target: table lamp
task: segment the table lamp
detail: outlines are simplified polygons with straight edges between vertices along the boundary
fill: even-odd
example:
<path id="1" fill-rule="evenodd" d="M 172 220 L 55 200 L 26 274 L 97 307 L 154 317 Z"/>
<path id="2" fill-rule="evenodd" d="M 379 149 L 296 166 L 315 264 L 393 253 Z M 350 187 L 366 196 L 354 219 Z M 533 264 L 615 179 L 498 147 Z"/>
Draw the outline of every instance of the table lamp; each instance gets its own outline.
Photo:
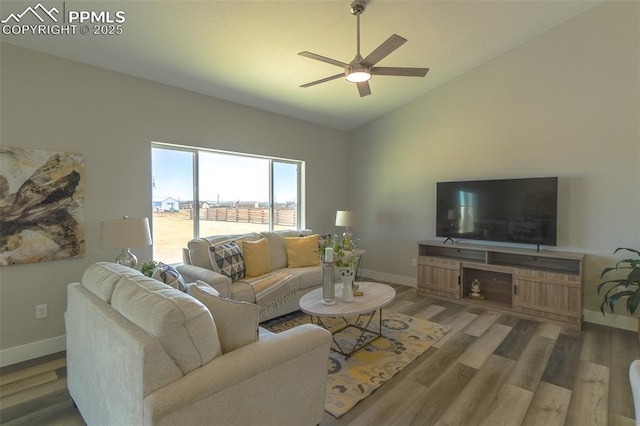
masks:
<path id="1" fill-rule="evenodd" d="M 130 250 L 131 247 L 141 247 L 151 245 L 152 242 L 148 218 L 129 218 L 125 215 L 122 219 L 110 220 L 101 221 L 100 236 L 100 248 L 109 249 L 119 248 L 123 250 L 116 258 L 116 263 L 134 268 L 137 264 L 137 258 Z"/>
<path id="2" fill-rule="evenodd" d="M 351 244 L 352 236 L 349 230 L 349 226 L 352 226 L 356 224 L 356 216 L 355 212 L 351 211 L 337 211 L 335 225 L 338 226 L 343 226 L 347 228 L 343 234 L 342 245 L 343 243 L 343 249 L 347 250 L 351 250 Z"/>

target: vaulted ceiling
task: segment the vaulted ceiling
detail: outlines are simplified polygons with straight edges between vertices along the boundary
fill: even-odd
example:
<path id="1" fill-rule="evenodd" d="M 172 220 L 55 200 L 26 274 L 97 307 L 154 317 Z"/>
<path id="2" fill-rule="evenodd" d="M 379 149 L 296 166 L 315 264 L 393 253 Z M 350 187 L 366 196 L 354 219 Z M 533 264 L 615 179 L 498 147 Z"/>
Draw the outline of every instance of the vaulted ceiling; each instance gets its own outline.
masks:
<path id="1" fill-rule="evenodd" d="M 361 18 L 361 48 L 363 57 L 394 33 L 409 40 L 380 62 L 379 66 L 428 67 L 430 71 L 425 78 L 376 76 L 370 81 L 372 96 L 360 97 L 355 85 L 341 78 L 309 88 L 300 88 L 299 85 L 339 73 L 341 68 L 299 56 L 297 52 L 308 51 L 349 63 L 356 54 L 356 19 L 349 11 L 350 1 L 237 1 L 99 1 L 78 3 L 86 10 L 125 11 L 122 35 L 92 35 L 52 36 L 2 35 L 2 41 L 100 67 L 187 89 L 196 92 L 340 129 L 350 130 L 401 106 L 442 84 L 598 4 L 598 0 L 528 0 L 494 1 L 370 0 Z M 28 2 L 3 2 L 2 19 L 10 12 L 20 12 Z M 75 4 L 67 0 L 63 7 L 72 9 Z"/>

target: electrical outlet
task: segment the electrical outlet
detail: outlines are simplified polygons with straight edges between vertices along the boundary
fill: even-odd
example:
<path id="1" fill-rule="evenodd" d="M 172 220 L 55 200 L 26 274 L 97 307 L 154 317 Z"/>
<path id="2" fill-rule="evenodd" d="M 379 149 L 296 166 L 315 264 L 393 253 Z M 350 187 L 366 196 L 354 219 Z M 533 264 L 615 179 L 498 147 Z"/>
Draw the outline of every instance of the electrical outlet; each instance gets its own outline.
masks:
<path id="1" fill-rule="evenodd" d="M 42 319 L 47 317 L 48 315 L 48 306 L 47 304 L 44 304 L 40 305 L 36 305 L 36 319 Z"/>
<path id="2" fill-rule="evenodd" d="M 416 258 L 412 258 L 412 266 L 417 266 L 417 260 Z"/>

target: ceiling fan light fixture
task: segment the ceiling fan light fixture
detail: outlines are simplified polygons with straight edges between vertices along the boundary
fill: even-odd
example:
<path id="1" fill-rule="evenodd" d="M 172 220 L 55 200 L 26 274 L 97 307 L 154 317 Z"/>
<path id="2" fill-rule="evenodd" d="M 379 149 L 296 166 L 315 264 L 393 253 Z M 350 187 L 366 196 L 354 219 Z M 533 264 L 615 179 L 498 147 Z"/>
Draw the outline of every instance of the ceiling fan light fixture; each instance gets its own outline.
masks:
<path id="1" fill-rule="evenodd" d="M 371 74 L 369 69 L 365 67 L 356 67 L 352 68 L 349 68 L 348 72 L 345 77 L 347 81 L 355 83 L 363 82 L 367 81 L 371 79 Z"/>

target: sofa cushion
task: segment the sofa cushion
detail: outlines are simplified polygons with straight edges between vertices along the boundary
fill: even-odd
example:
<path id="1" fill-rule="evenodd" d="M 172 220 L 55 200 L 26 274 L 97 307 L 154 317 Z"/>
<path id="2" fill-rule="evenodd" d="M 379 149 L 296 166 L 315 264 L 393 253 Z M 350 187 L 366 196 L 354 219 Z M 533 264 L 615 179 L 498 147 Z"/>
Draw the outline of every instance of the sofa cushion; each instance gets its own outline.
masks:
<path id="1" fill-rule="evenodd" d="M 280 231 L 265 232 L 261 232 L 261 235 L 269 240 L 269 247 L 271 259 L 271 269 L 273 270 L 282 268 L 286 268 L 288 264 L 286 248 L 284 241 L 284 237 L 294 237 L 308 235 L 312 234 L 310 230 L 278 230 Z"/>
<path id="2" fill-rule="evenodd" d="M 173 267 L 169 265 L 159 262 L 153 272 L 152 277 L 153 278 L 166 284 L 183 292 L 187 292 L 187 288 L 186 283 L 184 279 L 180 273 Z"/>
<path id="3" fill-rule="evenodd" d="M 278 233 L 272 232 L 265 232 L 261 234 L 267 239 L 269 245 L 269 249 L 271 261 L 271 270 L 283 268 L 287 266 L 286 248 L 284 242 L 284 237 Z"/>
<path id="4" fill-rule="evenodd" d="M 197 282 L 189 285 L 188 293 L 201 302 L 207 307 L 213 316 L 217 328 L 223 354 L 234 350 L 258 340 L 258 329 L 259 311 L 258 306 L 252 303 L 237 301 L 223 297 L 214 289 L 202 281 Z"/>
<path id="5" fill-rule="evenodd" d="M 320 256 L 318 250 L 318 234 L 301 237 L 285 237 L 284 240 L 286 248 L 288 262 L 286 267 L 293 268 L 311 266 L 316 266 L 320 265 Z"/>
<path id="6" fill-rule="evenodd" d="M 262 238 L 256 241 L 242 241 L 242 247 L 245 264 L 245 277 L 255 277 L 271 272 L 271 259 L 269 249 L 269 244 L 266 238 Z"/>
<path id="7" fill-rule="evenodd" d="M 278 271 L 279 272 L 285 272 L 288 274 L 296 276 L 298 279 L 298 285 L 300 290 L 308 288 L 317 286 L 322 283 L 322 266 L 316 266 L 314 267 L 286 268 Z"/>
<path id="8" fill-rule="evenodd" d="M 233 281 L 243 278 L 245 275 L 245 268 L 243 255 L 240 247 L 236 242 L 232 241 L 228 243 L 215 245 L 210 247 L 212 265 L 215 271 L 227 276 Z"/>
<path id="9" fill-rule="evenodd" d="M 205 306 L 192 297 L 151 278 L 142 275 L 122 278 L 117 284 L 112 297 L 112 307 L 123 316 L 147 332 L 156 337 L 165 350 L 184 374 L 198 368 L 221 355 L 221 347 L 215 323 L 211 314 Z"/>
<path id="10" fill-rule="evenodd" d="M 82 285 L 103 301 L 107 303 L 111 303 L 112 295 L 117 283 L 125 277 L 136 276 L 143 276 L 142 273 L 129 267 L 114 263 L 104 262 L 98 262 L 89 266 L 82 275 Z"/>

